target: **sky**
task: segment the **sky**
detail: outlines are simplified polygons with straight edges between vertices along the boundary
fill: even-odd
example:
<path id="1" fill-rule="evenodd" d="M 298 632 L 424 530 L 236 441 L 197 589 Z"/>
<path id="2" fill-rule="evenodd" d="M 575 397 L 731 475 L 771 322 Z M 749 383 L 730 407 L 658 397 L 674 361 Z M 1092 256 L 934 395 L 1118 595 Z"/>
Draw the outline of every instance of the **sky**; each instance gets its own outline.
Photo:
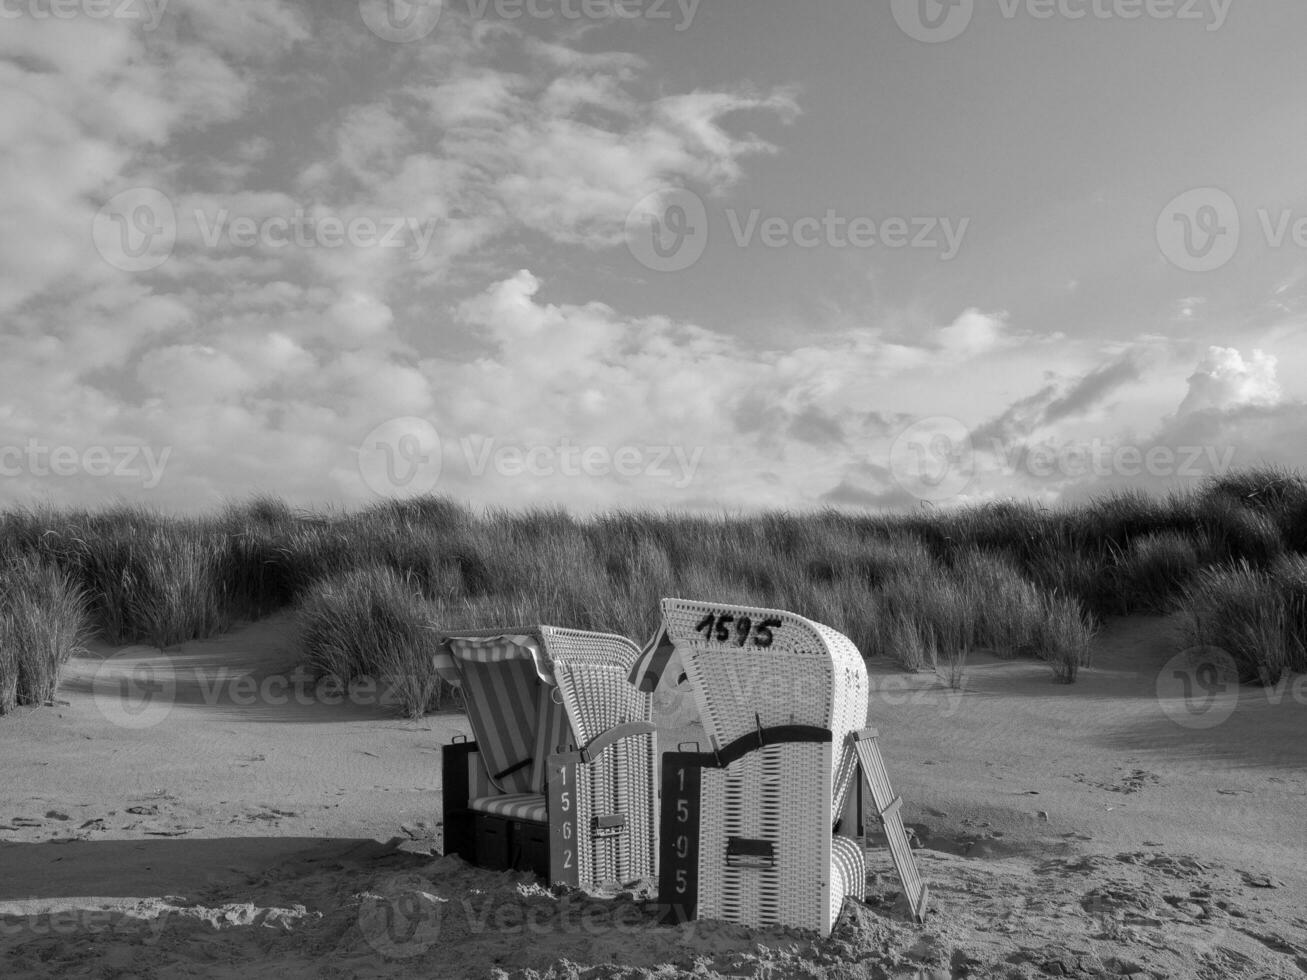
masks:
<path id="1" fill-rule="evenodd" d="M 1126 487 L 1161 492 L 1250 465 L 1301 466 L 1307 445 L 1307 205 L 1307 7 L 1298 0 L 556 0 L 225 0 L 0 0 L 0 505 L 96 506 L 123 501 L 188 513 L 269 492 L 304 507 L 347 506 L 435 491 L 484 507 L 753 512 L 762 508 L 908 511 L 1014 498 L 1056 505 Z"/>

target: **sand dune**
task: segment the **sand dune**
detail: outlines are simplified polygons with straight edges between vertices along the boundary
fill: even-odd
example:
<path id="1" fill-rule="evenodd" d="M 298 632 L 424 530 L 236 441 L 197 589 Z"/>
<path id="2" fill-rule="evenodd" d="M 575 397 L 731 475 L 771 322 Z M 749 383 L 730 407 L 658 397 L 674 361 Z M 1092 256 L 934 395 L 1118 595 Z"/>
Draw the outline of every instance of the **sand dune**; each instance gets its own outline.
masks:
<path id="1" fill-rule="evenodd" d="M 1096 642 L 1093 665 L 1075 686 L 1053 685 L 1043 664 L 975 657 L 961 692 L 872 660 L 872 715 L 935 901 L 924 926 L 913 925 L 895 905 L 896 883 L 886 851 L 872 847 L 866 902 L 849 904 L 831 939 L 703 921 L 678 928 L 656 926 L 647 884 L 606 896 L 555 895 L 527 876 L 489 873 L 440 857 L 439 747 L 468 726 L 458 713 L 400 720 L 381 690 L 346 699 L 297 675 L 289 620 L 280 617 L 167 651 L 99 646 L 70 665 L 57 707 L 19 713 L 0 722 L 4 769 L 0 822 L 0 963 L 5 977 L 181 977 L 631 976 L 1020 977 L 1053 976 L 1291 977 L 1307 975 L 1307 862 L 1303 851 L 1307 761 L 1302 689 L 1240 690 L 1218 726 L 1182 724 L 1156 681 L 1179 648 L 1174 623 L 1161 618 L 1113 621 Z M 687 720 L 674 695 L 659 698 L 669 718 Z M 150 703 L 135 695 L 149 682 L 161 693 Z"/>

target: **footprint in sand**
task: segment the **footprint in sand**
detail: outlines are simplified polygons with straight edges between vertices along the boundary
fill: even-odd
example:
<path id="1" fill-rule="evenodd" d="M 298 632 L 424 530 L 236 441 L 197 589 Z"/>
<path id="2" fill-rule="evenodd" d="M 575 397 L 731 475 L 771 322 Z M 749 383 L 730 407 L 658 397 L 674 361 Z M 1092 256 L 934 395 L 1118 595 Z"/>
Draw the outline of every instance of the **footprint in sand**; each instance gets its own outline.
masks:
<path id="1" fill-rule="evenodd" d="M 278 824 L 282 819 L 298 817 L 302 815 L 297 811 L 283 810 L 265 805 L 260 805 L 260 809 L 239 814 L 231 818 L 231 823 L 244 822 L 251 823 L 258 822 L 270 824 Z"/>
<path id="2" fill-rule="evenodd" d="M 1119 767 L 1113 777 L 1106 780 L 1095 779 L 1083 773 L 1073 773 L 1068 778 L 1091 787 L 1121 794 L 1131 794 L 1139 792 L 1146 786 L 1160 783 L 1160 776 L 1147 770 L 1135 769 L 1127 773 Z"/>
<path id="3" fill-rule="evenodd" d="M 1282 883 L 1277 879 L 1265 874 L 1246 871 L 1240 871 L 1243 882 L 1247 887 L 1266 889 L 1276 889 L 1282 887 Z"/>

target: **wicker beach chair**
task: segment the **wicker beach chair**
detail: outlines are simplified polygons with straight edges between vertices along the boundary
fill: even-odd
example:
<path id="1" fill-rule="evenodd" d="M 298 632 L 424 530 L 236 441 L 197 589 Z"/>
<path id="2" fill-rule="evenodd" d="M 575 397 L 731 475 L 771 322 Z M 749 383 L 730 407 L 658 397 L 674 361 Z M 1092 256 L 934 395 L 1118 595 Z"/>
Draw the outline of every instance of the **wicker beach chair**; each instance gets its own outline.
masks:
<path id="1" fill-rule="evenodd" d="M 865 729 L 869 685 L 864 661 L 852 642 L 833 630 L 788 612 L 665 598 L 662 630 L 645 649 L 631 679 L 642 690 L 653 691 L 673 652 L 679 653 L 687 686 L 696 700 L 709 745 L 663 754 L 659 894 L 669 922 L 709 916 L 752 926 L 785 925 L 812 929 L 828 936 L 846 896 L 863 894 L 865 868 L 861 834 L 860 758 L 879 761 L 873 733 Z"/>
<path id="2" fill-rule="evenodd" d="M 496 869 L 529 869 L 554 883 L 587 887 L 652 878 L 656 872 L 656 739 L 651 721 L 651 697 L 629 684 L 628 676 L 640 652 L 629 640 L 614 635 L 540 626 L 468 632 L 443 637 L 436 665 L 442 677 L 462 688 L 475 741 L 457 740 L 443 748 L 443 810 L 446 853 L 456 853 L 475 865 Z"/>

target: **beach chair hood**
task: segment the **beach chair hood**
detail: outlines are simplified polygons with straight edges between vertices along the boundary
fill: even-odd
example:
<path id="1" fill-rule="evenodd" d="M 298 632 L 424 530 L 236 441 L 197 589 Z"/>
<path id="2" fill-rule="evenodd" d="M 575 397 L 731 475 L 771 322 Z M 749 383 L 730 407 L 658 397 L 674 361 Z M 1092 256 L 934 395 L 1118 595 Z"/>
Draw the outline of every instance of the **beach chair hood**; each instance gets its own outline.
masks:
<path id="1" fill-rule="evenodd" d="M 540 681 L 549 686 L 556 686 L 553 661 L 545 645 L 533 636 L 523 633 L 508 633 L 492 636 L 469 634 L 444 635 L 434 658 L 434 666 L 441 679 L 452 686 L 461 687 L 463 683 L 463 673 L 456 662 L 453 650 L 454 643 L 467 650 L 465 655 L 485 663 L 500 663 L 515 660 L 530 660 Z"/>
<path id="2" fill-rule="evenodd" d="M 847 637 L 822 625 L 785 611 L 665 598 L 662 622 L 631 670 L 628 680 L 641 692 L 654 692 L 669 670 L 684 670 L 709 738 L 717 749 L 759 728 L 786 725 L 817 726 L 843 734 L 865 725 L 869 699 L 868 680 L 862 657 Z"/>

